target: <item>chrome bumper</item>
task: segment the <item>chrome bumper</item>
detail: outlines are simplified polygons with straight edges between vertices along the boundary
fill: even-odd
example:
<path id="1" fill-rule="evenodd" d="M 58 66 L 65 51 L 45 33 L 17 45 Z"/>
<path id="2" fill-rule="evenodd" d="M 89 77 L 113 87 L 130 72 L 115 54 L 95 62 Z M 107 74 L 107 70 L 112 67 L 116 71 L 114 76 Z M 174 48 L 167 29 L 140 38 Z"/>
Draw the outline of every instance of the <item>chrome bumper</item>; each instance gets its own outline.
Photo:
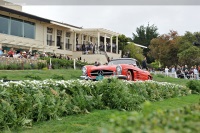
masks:
<path id="1" fill-rule="evenodd" d="M 119 79 L 123 79 L 126 80 L 127 78 L 127 76 L 123 75 L 116 75 L 112 76 L 108 76 L 111 77 L 115 77 Z M 96 80 L 96 77 L 92 78 L 88 76 L 80 76 L 81 79 L 86 80 Z M 108 78 L 107 76 L 106 78 Z"/>

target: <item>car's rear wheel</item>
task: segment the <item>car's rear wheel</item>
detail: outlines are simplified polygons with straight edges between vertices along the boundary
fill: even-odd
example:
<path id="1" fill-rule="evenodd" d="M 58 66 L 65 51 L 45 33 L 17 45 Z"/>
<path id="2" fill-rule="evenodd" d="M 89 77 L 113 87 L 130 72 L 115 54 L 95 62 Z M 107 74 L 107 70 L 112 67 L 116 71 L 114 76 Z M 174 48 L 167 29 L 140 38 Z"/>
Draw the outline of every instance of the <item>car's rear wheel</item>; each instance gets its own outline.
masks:
<path id="1" fill-rule="evenodd" d="M 151 76 L 148 76 L 148 80 L 152 80 Z"/>
<path id="2" fill-rule="evenodd" d="M 134 80 L 133 79 L 133 77 L 131 71 L 129 71 L 131 70 L 127 71 L 127 75 L 125 76 L 127 76 L 127 80 L 130 81 Z"/>

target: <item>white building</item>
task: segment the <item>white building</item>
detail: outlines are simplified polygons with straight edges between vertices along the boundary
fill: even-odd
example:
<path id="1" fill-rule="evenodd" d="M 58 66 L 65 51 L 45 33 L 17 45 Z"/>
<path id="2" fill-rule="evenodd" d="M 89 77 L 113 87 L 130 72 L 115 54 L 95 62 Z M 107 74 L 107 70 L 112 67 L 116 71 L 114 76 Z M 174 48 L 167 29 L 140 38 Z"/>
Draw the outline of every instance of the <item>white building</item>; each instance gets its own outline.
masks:
<path id="1" fill-rule="evenodd" d="M 81 57 L 82 61 L 86 61 L 91 63 L 95 61 L 99 61 L 105 64 L 106 60 L 106 56 L 109 56 L 111 58 L 121 58 L 121 50 L 119 53 L 118 46 L 118 37 L 120 34 L 112 31 L 101 28 L 84 28 L 75 26 L 70 24 L 58 22 L 53 20 L 47 19 L 23 12 L 21 6 L 0 0 L 0 45 L 4 50 L 8 50 L 13 47 L 16 50 L 29 50 L 34 51 L 49 52 L 54 53 L 59 55 L 68 56 L 73 59 Z M 112 41 L 113 36 L 117 36 L 116 37 L 115 45 Z M 105 51 L 107 52 L 100 52 L 100 50 Z"/>

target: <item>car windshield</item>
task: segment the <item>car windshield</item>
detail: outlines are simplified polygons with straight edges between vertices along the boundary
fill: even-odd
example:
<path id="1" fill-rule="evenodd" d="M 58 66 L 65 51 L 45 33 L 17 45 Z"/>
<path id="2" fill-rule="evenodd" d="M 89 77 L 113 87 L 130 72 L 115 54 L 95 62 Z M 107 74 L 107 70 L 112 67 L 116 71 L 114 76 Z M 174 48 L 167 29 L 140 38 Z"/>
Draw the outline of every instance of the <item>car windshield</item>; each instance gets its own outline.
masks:
<path id="1" fill-rule="evenodd" d="M 108 64 L 108 65 L 112 65 L 125 64 L 129 64 L 136 65 L 136 61 L 134 60 L 129 60 L 131 59 L 127 60 L 123 59 L 121 60 L 111 60 Z"/>

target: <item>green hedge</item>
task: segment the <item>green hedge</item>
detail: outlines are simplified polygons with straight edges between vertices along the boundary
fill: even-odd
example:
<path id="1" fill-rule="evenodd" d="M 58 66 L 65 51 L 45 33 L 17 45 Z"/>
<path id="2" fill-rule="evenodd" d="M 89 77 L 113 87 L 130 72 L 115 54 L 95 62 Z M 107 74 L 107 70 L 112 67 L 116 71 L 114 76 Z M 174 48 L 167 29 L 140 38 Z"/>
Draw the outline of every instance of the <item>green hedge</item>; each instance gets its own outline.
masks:
<path id="1" fill-rule="evenodd" d="M 189 80 L 191 81 L 187 82 L 186 86 L 191 89 L 193 94 L 200 94 L 200 81 L 198 80 Z"/>
<path id="2" fill-rule="evenodd" d="M 5 82 L 0 82 L 0 129 L 11 128 L 15 128 L 19 126 L 23 126 L 28 127 L 32 126 L 32 122 L 39 121 L 44 121 L 52 119 L 57 119 L 63 116 L 74 114 L 83 113 L 90 111 L 94 109 L 107 109 L 132 110 L 141 110 L 141 104 L 147 100 L 152 101 L 156 101 L 161 100 L 172 97 L 182 96 L 190 94 L 190 90 L 185 87 L 167 83 L 162 83 L 150 81 L 142 82 L 130 82 L 117 79 L 113 78 L 111 79 L 105 79 L 102 81 L 96 82 L 80 80 L 70 80 L 66 81 L 62 80 L 57 81 L 51 80 L 37 81 L 33 81 Z M 63 78 L 56 75 L 54 76 L 57 78 Z M 38 78 L 36 77 L 29 77 L 32 78 Z"/>
<path id="3" fill-rule="evenodd" d="M 7 64 L 0 64 L 0 70 L 23 70 L 36 69 L 40 69 L 47 68 L 47 64 L 46 63 L 38 62 L 37 64 L 33 64 L 25 63 L 24 64 L 20 63 L 14 63 L 6 65 Z"/>
<path id="4" fill-rule="evenodd" d="M 133 112 L 126 116 L 121 117 L 123 116 L 118 117 L 117 115 L 112 117 L 110 120 L 110 124 L 106 124 L 110 126 L 106 126 L 101 130 L 105 133 L 198 133 L 200 130 L 200 103 L 193 105 L 187 106 L 183 108 L 175 110 L 166 110 L 164 111 L 160 110 L 152 112 L 146 115 L 142 113 L 134 112 Z M 149 103 L 147 103 L 144 109 L 145 111 L 145 108 L 149 108 Z"/>
<path id="5" fill-rule="evenodd" d="M 52 69 L 64 69 L 62 68 L 66 69 L 71 68 L 69 69 L 74 68 L 74 61 L 73 60 L 69 60 L 56 58 L 51 58 Z M 82 62 L 79 60 L 77 61 L 76 62 L 76 68 L 80 69 L 84 66 L 89 64 L 86 62 Z M 44 57 L 46 58 L 41 58 L 45 60 L 46 60 L 49 65 L 50 63 L 50 58 L 48 57 Z"/>

